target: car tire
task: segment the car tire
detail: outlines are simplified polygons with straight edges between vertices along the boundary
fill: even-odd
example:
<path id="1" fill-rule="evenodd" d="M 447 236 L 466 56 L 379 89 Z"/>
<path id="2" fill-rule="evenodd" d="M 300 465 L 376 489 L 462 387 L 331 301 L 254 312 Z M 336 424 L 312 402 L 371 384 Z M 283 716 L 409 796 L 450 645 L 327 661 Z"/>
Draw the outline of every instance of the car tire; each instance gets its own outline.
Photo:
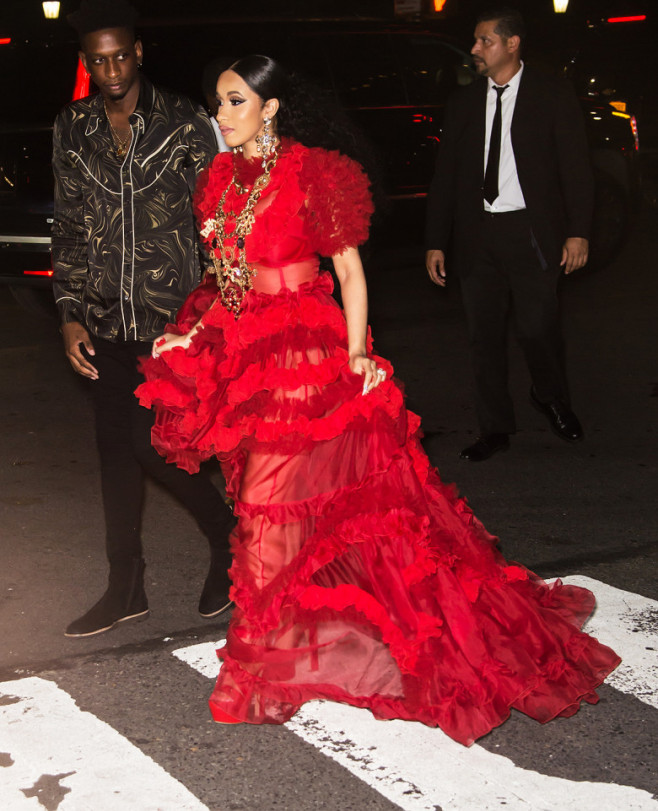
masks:
<path id="1" fill-rule="evenodd" d="M 628 238 L 631 220 L 630 202 L 627 194 L 623 187 L 611 176 L 599 171 L 595 173 L 595 192 L 594 211 L 590 244 L 590 256 L 588 264 L 589 269 L 595 269 L 604 267 L 612 261 Z"/>

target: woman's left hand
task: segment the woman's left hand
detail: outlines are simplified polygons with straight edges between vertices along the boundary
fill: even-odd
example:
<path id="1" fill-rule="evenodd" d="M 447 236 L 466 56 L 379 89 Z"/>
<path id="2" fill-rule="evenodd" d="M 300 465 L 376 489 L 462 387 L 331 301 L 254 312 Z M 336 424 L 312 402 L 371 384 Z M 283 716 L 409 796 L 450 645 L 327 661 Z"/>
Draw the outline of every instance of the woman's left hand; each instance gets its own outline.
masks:
<path id="1" fill-rule="evenodd" d="M 376 362 L 364 355 L 350 355 L 349 363 L 350 369 L 354 374 L 363 375 L 364 379 L 362 394 L 365 395 L 377 387 L 386 378 L 386 374 L 385 370 L 377 366 Z"/>
<path id="2" fill-rule="evenodd" d="M 158 358 L 163 352 L 168 351 L 178 346 L 185 348 L 189 347 L 190 340 L 189 335 L 177 335 L 174 333 L 166 333 L 154 341 L 152 349 L 152 358 Z"/>

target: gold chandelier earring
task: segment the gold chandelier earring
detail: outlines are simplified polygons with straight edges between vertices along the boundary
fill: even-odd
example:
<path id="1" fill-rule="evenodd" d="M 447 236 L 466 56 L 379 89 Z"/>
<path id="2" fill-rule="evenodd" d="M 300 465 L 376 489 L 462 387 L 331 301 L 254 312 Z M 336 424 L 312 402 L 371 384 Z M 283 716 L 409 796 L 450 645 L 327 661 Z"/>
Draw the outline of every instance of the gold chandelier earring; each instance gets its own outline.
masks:
<path id="1" fill-rule="evenodd" d="M 264 169 L 269 155 L 273 152 L 276 142 L 276 138 L 273 131 L 271 118 L 264 118 L 263 123 L 263 128 L 262 133 L 255 137 L 257 154 L 262 156 L 263 160 L 262 165 Z"/>

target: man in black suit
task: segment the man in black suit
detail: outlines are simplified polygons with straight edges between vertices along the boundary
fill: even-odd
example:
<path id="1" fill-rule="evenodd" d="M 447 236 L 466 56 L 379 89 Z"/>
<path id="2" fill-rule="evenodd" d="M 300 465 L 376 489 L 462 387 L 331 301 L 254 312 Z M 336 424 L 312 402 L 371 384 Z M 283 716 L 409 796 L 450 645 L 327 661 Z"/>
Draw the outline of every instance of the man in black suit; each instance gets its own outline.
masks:
<path id="1" fill-rule="evenodd" d="M 517 332 L 532 377 L 531 402 L 548 417 L 552 430 L 565 441 L 582 440 L 582 427 L 570 407 L 559 323 L 557 285 L 562 271 L 568 274 L 586 264 L 593 203 L 593 184 L 582 115 L 575 95 L 567 86 L 536 73 L 520 60 L 524 26 L 519 12 L 505 7 L 478 17 L 472 56 L 481 79 L 453 94 L 446 107 L 440 150 L 428 203 L 426 264 L 431 279 L 440 286 L 446 285 L 445 253 L 452 232 L 454 240 L 454 261 L 460 279 L 474 364 L 479 439 L 460 453 L 462 458 L 477 462 L 509 447 L 509 435 L 516 431 L 513 406 L 507 386 L 507 321 L 510 310 L 514 310 Z"/>

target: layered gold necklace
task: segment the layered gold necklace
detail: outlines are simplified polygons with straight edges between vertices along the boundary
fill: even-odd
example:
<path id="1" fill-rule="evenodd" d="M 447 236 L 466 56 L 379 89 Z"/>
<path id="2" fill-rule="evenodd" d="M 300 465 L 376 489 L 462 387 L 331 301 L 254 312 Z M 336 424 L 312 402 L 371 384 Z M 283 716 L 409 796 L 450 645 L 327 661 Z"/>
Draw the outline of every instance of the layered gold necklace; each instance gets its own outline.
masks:
<path id="1" fill-rule="evenodd" d="M 122 139 L 114 127 L 107 109 L 105 102 L 103 102 L 107 119 L 113 139 L 116 156 L 122 158 L 126 155 L 132 135 L 132 129 L 130 129 L 126 138 Z"/>
<path id="2" fill-rule="evenodd" d="M 246 189 L 238 182 L 235 167 L 232 180 L 224 191 L 217 206 L 214 223 L 215 238 L 212 243 L 213 250 L 211 254 L 217 281 L 223 306 L 235 315 L 236 320 L 240 316 L 245 296 L 252 286 L 252 280 L 257 271 L 246 262 L 245 240 L 252 230 L 255 218 L 254 209 L 263 191 L 269 182 L 271 172 L 277 162 L 279 151 L 277 146 L 264 161 L 264 171 L 255 181 L 242 211 L 237 215 L 226 210 L 225 203 L 229 189 L 233 185 L 238 193 L 245 193 Z M 229 217 L 235 217 L 235 227 L 228 237 L 235 244 L 228 246 L 226 242 L 225 224 Z"/>

